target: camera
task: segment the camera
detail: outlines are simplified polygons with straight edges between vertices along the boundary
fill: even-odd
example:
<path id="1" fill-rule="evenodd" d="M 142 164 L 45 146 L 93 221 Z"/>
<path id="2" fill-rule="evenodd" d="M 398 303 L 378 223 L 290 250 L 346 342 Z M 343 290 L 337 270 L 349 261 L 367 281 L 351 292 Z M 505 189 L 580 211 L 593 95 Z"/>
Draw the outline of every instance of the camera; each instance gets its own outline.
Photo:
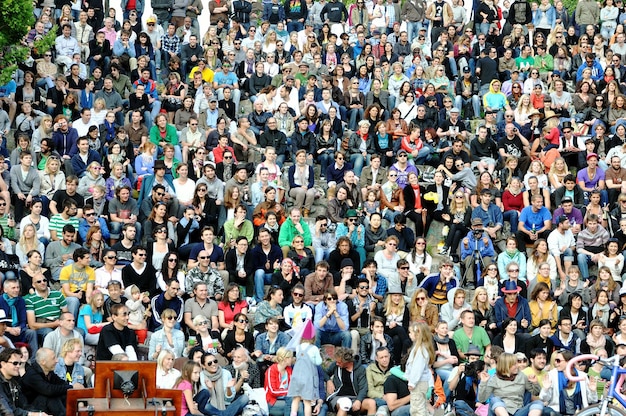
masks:
<path id="1" fill-rule="evenodd" d="M 479 360 L 465 365 L 465 372 L 464 372 L 467 377 L 477 378 L 479 373 L 483 371 L 485 367 L 485 365 L 484 361 Z"/>

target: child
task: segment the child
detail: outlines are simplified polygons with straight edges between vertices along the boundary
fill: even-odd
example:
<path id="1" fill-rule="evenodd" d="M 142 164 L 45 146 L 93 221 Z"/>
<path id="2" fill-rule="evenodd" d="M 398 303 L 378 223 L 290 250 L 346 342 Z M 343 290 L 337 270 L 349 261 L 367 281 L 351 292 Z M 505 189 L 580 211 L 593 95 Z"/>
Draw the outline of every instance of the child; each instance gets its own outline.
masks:
<path id="1" fill-rule="evenodd" d="M 413 342 L 413 346 L 410 351 L 406 365 L 406 376 L 410 392 L 410 415 L 426 416 L 427 412 L 427 393 L 430 385 L 434 383 L 433 377 L 430 368 L 434 364 L 435 356 L 432 334 L 427 324 L 423 323 L 411 323 L 409 330 L 409 337 Z"/>
<path id="2" fill-rule="evenodd" d="M 373 213 L 380 213 L 380 202 L 378 199 L 378 195 L 376 191 L 370 190 L 367 194 L 367 198 L 363 205 L 363 212 L 365 216 L 369 219 L 370 215 Z"/>
<path id="3" fill-rule="evenodd" d="M 300 344 L 296 348 L 296 362 L 293 368 L 291 381 L 289 385 L 287 397 L 292 397 L 291 412 L 291 416 L 297 416 L 299 404 L 302 399 L 304 408 L 304 416 L 312 416 L 312 402 L 319 400 L 319 379 L 317 370 L 317 366 L 321 365 L 322 361 L 319 349 L 314 345 L 315 333 L 315 329 L 310 319 L 304 323 Z"/>
<path id="4" fill-rule="evenodd" d="M 189 206 L 185 208 L 183 216 L 176 226 L 177 239 L 178 243 L 178 248 L 189 244 L 191 237 L 194 233 L 194 231 L 200 229 L 198 222 L 194 219 L 195 211 L 193 206 Z"/>
<path id="5" fill-rule="evenodd" d="M 85 343 L 89 345 L 96 345 L 98 344 L 100 332 L 103 326 L 107 324 L 107 322 L 103 320 L 103 314 L 104 294 L 98 290 L 95 290 L 92 295 L 88 303 L 84 305 L 80 308 L 77 325 L 80 328 L 85 332 Z"/>
<path id="6" fill-rule="evenodd" d="M 193 361 L 187 361 L 183 366 L 181 373 L 181 375 L 175 383 L 175 389 L 182 390 L 183 394 L 182 408 L 180 415 L 182 416 L 191 415 L 206 414 L 200 406 L 200 400 L 196 399 L 196 395 L 200 392 L 200 379 L 201 365 Z"/>
<path id="7" fill-rule="evenodd" d="M 145 308 L 142 302 L 142 294 L 139 288 L 133 284 L 125 289 L 125 295 L 129 298 L 126 302 L 126 305 L 129 309 L 129 316 L 128 327 L 136 331 L 138 339 L 138 343 L 144 343 L 147 337 L 147 326 L 146 319 L 151 313 Z"/>

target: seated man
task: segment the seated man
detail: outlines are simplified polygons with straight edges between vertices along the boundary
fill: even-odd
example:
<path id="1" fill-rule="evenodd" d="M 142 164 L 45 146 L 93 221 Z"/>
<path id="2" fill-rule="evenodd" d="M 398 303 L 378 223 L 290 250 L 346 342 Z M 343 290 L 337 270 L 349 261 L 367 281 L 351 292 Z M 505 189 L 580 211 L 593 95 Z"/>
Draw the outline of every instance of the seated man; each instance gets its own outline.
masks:
<path id="1" fill-rule="evenodd" d="M 80 247 L 74 251 L 72 257 L 75 262 L 62 268 L 59 281 L 62 287 L 62 292 L 66 299 L 69 312 L 73 314 L 76 320 L 78 317 L 78 312 L 81 304 L 88 303 L 94 288 L 95 282 L 95 270 L 89 266 L 91 260 L 91 256 L 88 249 Z"/>
<path id="2" fill-rule="evenodd" d="M 96 360 L 111 360 L 114 354 L 119 354 L 124 353 L 128 355 L 129 361 L 137 361 L 137 338 L 134 331 L 128 327 L 129 308 L 124 305 L 113 305 L 111 308 L 111 316 L 113 320 L 112 324 L 104 326 L 101 332 L 96 351 Z"/>
<path id="3" fill-rule="evenodd" d="M 36 409 L 42 409 L 46 414 L 57 416 L 62 416 L 66 414 L 66 410 L 65 406 L 67 393 L 73 386 L 57 376 L 54 372 L 57 362 L 57 357 L 52 349 L 45 348 L 40 348 L 35 357 L 35 362 L 26 367 L 26 371 L 22 379 L 22 385 L 28 400 L 31 406 Z"/>
<path id="4" fill-rule="evenodd" d="M 336 411 L 337 416 L 345 416 L 349 414 L 338 405 L 339 400 L 347 397 L 351 403 L 351 414 L 358 414 L 362 413 L 370 415 L 375 414 L 376 410 L 372 401 L 365 401 L 368 390 L 368 386 L 365 368 L 354 357 L 352 350 L 348 348 L 336 348 L 334 356 L 335 360 L 326 371 L 330 378 L 327 385 L 327 392 L 331 392 L 334 396 L 329 403 L 330 409 Z M 346 374 L 351 382 L 351 389 L 347 389 L 345 385 Z M 370 407 L 366 407 L 369 403 Z"/>
<path id="5" fill-rule="evenodd" d="M 48 286 L 46 279 L 41 279 L 33 282 L 34 293 L 25 296 L 26 312 L 27 320 L 29 328 L 36 330 L 40 344 L 46 336 L 60 326 L 60 322 L 61 314 L 68 312 L 67 305 L 65 298 L 60 291 L 51 290 Z M 70 319 L 74 320 L 72 314 Z"/>
<path id="6" fill-rule="evenodd" d="M 492 241 L 488 234 L 484 231 L 483 226 L 482 219 L 477 217 L 472 220 L 472 229 L 462 241 L 461 250 L 461 259 L 464 263 L 465 267 L 465 272 L 464 281 L 467 287 L 476 287 L 477 283 L 476 278 L 476 271 L 475 267 L 476 261 L 480 262 L 481 270 L 492 264 L 495 256 L 495 252 Z"/>
<path id="7" fill-rule="evenodd" d="M 39 412 L 30 411 L 31 407 L 20 383 L 20 374 L 19 372 L 20 366 L 15 364 L 21 362 L 22 358 L 22 354 L 19 350 L 12 348 L 6 348 L 0 352 L 0 389 L 0 413 L 7 414 L 30 416 L 34 416 Z"/>
<path id="8" fill-rule="evenodd" d="M 316 328 L 316 344 L 319 348 L 323 344 L 330 344 L 347 348 L 351 348 L 352 338 L 349 331 L 349 316 L 347 304 L 339 300 L 335 290 L 331 288 L 327 290 L 324 295 L 324 301 L 316 306 L 314 323 Z"/>
<path id="9" fill-rule="evenodd" d="M 594 263 L 598 263 L 600 253 L 602 253 L 609 238 L 609 234 L 606 229 L 599 224 L 600 220 L 598 216 L 594 214 L 590 214 L 587 218 L 585 223 L 586 227 L 578 235 L 576 246 L 577 257 L 582 279 L 589 280 L 589 264 Z"/>

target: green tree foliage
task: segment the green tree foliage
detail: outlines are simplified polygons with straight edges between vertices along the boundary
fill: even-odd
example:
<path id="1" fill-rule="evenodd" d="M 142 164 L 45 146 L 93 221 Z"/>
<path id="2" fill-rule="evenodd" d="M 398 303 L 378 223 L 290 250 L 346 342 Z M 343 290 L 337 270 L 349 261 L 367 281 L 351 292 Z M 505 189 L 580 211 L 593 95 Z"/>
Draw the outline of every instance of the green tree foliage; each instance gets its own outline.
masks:
<path id="1" fill-rule="evenodd" d="M 11 78 L 11 74 L 15 71 L 18 63 L 25 59 L 28 53 L 28 48 L 22 45 L 22 39 L 28 32 L 34 21 L 32 0 L 0 0 L 0 52 L 4 53 L 0 61 L 0 85 L 7 83 Z"/>

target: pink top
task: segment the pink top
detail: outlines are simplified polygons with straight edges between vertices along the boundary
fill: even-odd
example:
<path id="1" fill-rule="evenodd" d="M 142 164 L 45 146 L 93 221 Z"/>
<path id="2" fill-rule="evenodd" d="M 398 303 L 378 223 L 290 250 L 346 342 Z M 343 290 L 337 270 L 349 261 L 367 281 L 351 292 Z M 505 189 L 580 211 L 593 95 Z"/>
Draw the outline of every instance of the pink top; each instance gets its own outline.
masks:
<path id="1" fill-rule="evenodd" d="M 192 396 L 193 394 L 193 387 L 190 381 L 182 380 L 175 388 L 182 391 L 188 390 L 192 392 Z M 189 413 L 189 409 L 186 400 L 185 396 L 183 394 L 183 397 L 180 416 L 185 416 Z"/>

